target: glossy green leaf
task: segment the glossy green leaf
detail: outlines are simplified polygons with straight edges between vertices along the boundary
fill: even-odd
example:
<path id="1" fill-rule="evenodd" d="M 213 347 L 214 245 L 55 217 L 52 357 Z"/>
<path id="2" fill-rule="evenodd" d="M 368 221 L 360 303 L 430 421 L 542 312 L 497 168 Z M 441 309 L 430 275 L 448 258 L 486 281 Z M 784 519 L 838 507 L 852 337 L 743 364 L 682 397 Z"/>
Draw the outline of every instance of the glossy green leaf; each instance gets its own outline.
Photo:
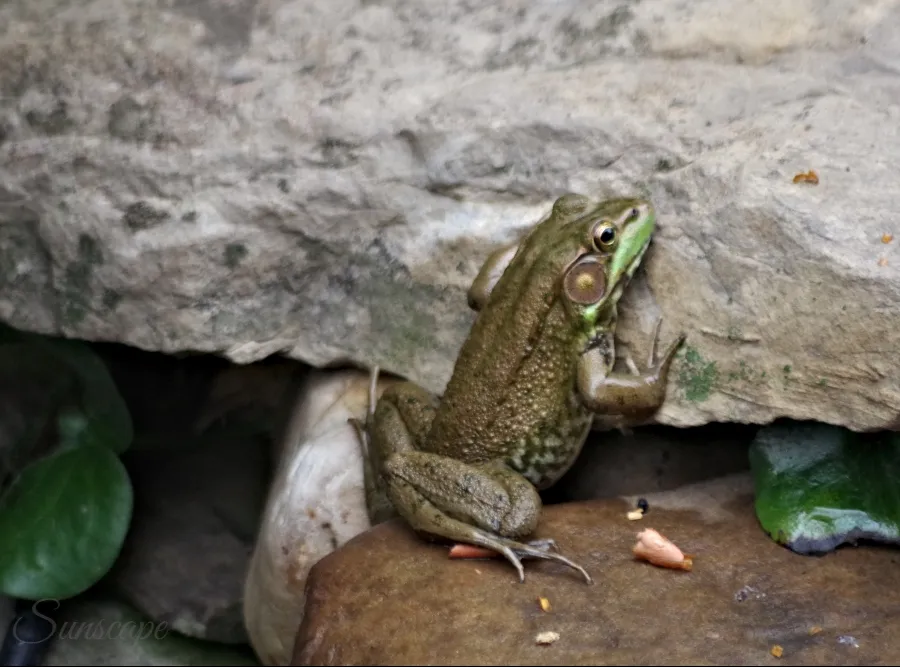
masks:
<path id="1" fill-rule="evenodd" d="M 130 523 L 133 505 L 132 487 L 127 472 L 115 453 L 106 447 L 88 444 L 63 449 L 26 467 L 0 500 L 0 594 L 28 599 L 65 599 L 79 594 L 94 585 L 111 568 L 119 554 Z"/>
<path id="2" fill-rule="evenodd" d="M 762 428 L 750 448 L 750 461 L 754 477 L 756 514 L 763 528 L 775 541 L 801 554 L 823 554 L 843 544 L 864 539 L 900 545 L 900 433 L 859 434 L 828 424 L 785 422 Z"/>

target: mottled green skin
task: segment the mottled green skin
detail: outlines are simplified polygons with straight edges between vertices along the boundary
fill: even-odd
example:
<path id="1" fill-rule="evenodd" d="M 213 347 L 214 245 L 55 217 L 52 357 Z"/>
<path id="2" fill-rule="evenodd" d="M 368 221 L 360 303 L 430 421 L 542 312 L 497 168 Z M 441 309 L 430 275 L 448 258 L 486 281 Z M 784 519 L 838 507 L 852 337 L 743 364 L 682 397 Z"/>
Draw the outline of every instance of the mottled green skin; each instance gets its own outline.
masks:
<path id="1" fill-rule="evenodd" d="M 370 512 L 376 522 L 399 512 L 417 531 L 446 539 L 488 547 L 505 555 L 524 577 L 518 557 L 527 556 L 559 560 L 589 576 L 583 569 L 547 548 L 553 544 L 526 544 L 514 541 L 535 531 L 542 506 L 537 491 L 555 483 L 576 460 L 595 414 L 620 415 L 623 423 L 658 408 L 664 398 L 667 370 L 682 337 L 645 374 L 625 375 L 612 373 L 617 302 L 643 256 L 655 224 L 655 214 L 649 202 L 630 198 L 598 203 L 573 194 L 558 199 L 549 215 L 514 246 L 497 250 L 486 263 L 469 292 L 469 304 L 480 313 L 459 354 L 452 376 L 440 401 L 412 383 L 395 384 L 384 392 L 366 425 L 370 464 L 367 486 Z M 605 293 L 589 303 L 572 301 L 562 285 L 568 268 L 586 257 L 599 260 L 607 287 Z M 617 244 L 605 248 L 595 239 L 595 226 L 600 222 L 617 230 Z"/>

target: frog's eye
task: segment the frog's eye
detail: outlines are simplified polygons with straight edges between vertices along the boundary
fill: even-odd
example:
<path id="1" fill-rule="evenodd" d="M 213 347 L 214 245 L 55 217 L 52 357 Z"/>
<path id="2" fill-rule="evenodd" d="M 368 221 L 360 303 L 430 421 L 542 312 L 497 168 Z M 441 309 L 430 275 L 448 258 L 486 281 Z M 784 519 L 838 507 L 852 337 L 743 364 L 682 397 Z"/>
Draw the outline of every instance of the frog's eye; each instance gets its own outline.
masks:
<path id="1" fill-rule="evenodd" d="M 597 251 L 609 251 L 615 246 L 617 238 L 617 230 L 615 226 L 608 222 L 601 222 L 593 229 L 593 243 Z"/>
<path id="2" fill-rule="evenodd" d="M 595 258 L 588 257 L 578 262 L 570 268 L 564 277 L 564 292 L 568 299 L 575 303 L 582 305 L 588 305 L 596 303 L 606 294 L 606 277 L 604 265 Z"/>

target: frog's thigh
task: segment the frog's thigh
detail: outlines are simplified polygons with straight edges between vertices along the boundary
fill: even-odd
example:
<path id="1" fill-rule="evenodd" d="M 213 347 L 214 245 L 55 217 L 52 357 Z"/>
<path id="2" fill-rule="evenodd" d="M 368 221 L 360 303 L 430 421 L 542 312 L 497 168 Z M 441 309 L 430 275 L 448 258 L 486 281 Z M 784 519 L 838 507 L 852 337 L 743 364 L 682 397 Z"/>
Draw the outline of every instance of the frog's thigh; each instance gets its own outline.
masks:
<path id="1" fill-rule="evenodd" d="M 382 464 L 389 457 L 398 452 L 415 450 L 425 438 L 434 415 L 436 402 L 434 398 L 420 387 L 411 383 L 401 383 L 389 386 L 382 394 L 376 406 L 375 413 L 367 420 L 366 455 L 363 465 L 365 497 L 370 523 L 374 525 L 395 517 L 398 513 L 390 501 L 382 474 Z"/>
<path id="2" fill-rule="evenodd" d="M 381 396 L 377 404 L 370 430 L 373 445 L 382 461 L 395 453 L 419 449 L 427 436 L 437 408 L 436 398 L 421 387 L 413 383 L 405 382 L 388 387 Z"/>
<path id="3" fill-rule="evenodd" d="M 426 452 L 411 451 L 394 455 L 385 461 L 384 468 L 388 494 L 395 508 L 415 529 L 437 535 L 451 540 L 470 541 L 472 537 L 470 528 L 474 526 L 501 537 L 516 538 L 529 535 L 536 529 L 542 505 L 540 497 L 528 480 L 500 464 L 472 465 L 455 459 Z"/>

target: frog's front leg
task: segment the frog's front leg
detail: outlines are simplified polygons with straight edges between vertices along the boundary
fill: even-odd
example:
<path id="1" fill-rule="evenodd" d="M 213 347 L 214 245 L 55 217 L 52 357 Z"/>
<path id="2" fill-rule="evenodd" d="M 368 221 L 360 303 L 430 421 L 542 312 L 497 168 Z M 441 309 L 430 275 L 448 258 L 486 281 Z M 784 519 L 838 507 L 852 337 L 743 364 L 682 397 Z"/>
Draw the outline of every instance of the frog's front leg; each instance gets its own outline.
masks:
<path id="1" fill-rule="evenodd" d="M 669 346 L 657 361 L 655 355 L 661 320 L 658 320 L 647 368 L 641 373 L 629 358 L 630 374 L 609 372 L 610 362 L 601 349 L 588 350 L 579 360 L 578 375 L 578 389 L 586 405 L 597 414 L 620 416 L 627 424 L 639 423 L 660 408 L 665 399 L 669 370 L 676 354 L 686 338 L 685 334 L 680 334 Z"/>
<path id="2" fill-rule="evenodd" d="M 525 580 L 520 558 L 527 557 L 555 560 L 578 570 L 590 584 L 591 579 L 585 570 L 560 554 L 549 552 L 556 544 L 551 540 L 540 540 L 530 543 L 517 541 L 533 532 L 537 525 L 542 505 L 538 492 L 528 480 L 499 462 L 469 464 L 453 458 L 420 450 L 437 407 L 432 396 L 416 385 L 405 383 L 386 388 L 367 426 L 370 449 L 369 456 L 373 463 L 378 481 L 394 509 L 417 531 L 454 542 L 477 545 L 502 554 L 516 567 L 521 581 Z"/>

